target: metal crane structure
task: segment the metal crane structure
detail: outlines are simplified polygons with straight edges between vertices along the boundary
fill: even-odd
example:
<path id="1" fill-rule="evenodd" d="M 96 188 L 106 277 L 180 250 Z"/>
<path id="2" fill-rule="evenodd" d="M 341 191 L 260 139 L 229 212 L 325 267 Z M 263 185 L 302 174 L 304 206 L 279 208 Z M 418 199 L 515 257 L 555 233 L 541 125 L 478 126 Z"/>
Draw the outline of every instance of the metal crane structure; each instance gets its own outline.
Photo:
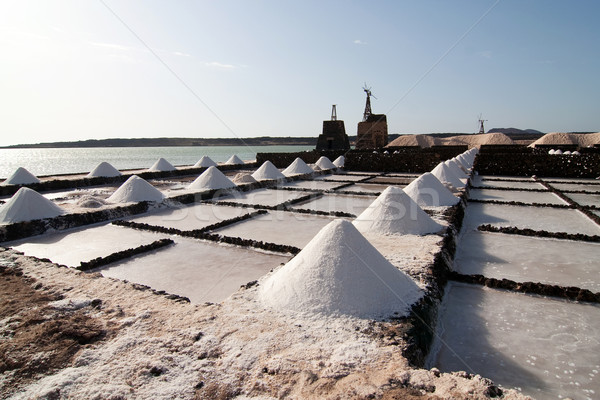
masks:
<path id="1" fill-rule="evenodd" d="M 385 114 L 373 114 L 371 107 L 370 97 L 376 98 L 372 93 L 370 88 L 365 83 L 363 90 L 367 95 L 364 113 L 363 114 L 363 121 L 358 123 L 357 132 L 357 139 L 355 145 L 355 149 L 375 149 L 384 147 L 388 142 L 388 137 L 387 118 Z"/>
<path id="2" fill-rule="evenodd" d="M 366 82 L 363 88 L 363 89 L 366 94 L 367 95 L 365 108 L 363 116 L 363 122 L 368 120 L 368 118 L 372 113 L 370 98 L 370 97 L 374 97 L 376 100 L 376 97 L 372 95 L 371 88 L 366 86 Z"/>
<path id="3" fill-rule="evenodd" d="M 478 120 L 479 128 L 479 134 L 483 134 L 485 133 L 484 124 L 487 120 L 483 120 L 482 118 L 482 114 L 481 113 Z"/>

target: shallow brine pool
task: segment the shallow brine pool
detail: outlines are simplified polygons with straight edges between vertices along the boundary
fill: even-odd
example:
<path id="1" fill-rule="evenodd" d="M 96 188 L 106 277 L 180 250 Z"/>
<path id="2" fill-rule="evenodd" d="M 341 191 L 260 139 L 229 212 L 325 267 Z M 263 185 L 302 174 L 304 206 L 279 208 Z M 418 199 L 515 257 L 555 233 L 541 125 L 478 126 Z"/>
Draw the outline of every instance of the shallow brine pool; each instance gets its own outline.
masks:
<path id="1" fill-rule="evenodd" d="M 103 275 L 140 284 L 189 298 L 192 303 L 199 304 L 206 302 L 220 302 L 239 289 L 241 285 L 260 278 L 272 269 L 289 260 L 289 256 L 270 254 L 242 248 L 178 237 L 173 245 L 95 270 Z"/>
<path id="2" fill-rule="evenodd" d="M 492 278 L 501 279 L 505 278 L 518 282 L 530 281 L 563 286 L 573 286 L 586 289 L 595 292 L 600 292 L 600 265 L 598 261 L 600 254 L 600 243 L 519 236 L 485 232 L 470 231 L 461 236 L 454 262 L 455 270 L 463 274 L 478 274 Z"/>
<path id="3" fill-rule="evenodd" d="M 256 211 L 251 208 L 247 208 L 227 206 L 222 206 L 210 203 L 204 203 L 176 208 L 170 208 L 132 218 L 130 220 L 137 223 L 142 223 L 184 230 L 191 230 L 198 229 L 229 219 Z"/>
<path id="4" fill-rule="evenodd" d="M 98 226 L 74 229 L 37 236 L 18 241 L 4 243 L 3 246 L 9 246 L 30 256 L 49 259 L 53 262 L 73 267 L 79 266 L 81 262 L 86 262 L 98 257 L 104 257 L 116 252 L 121 251 L 151 243 L 162 238 L 169 237 L 168 235 L 134 229 L 108 224 Z"/>
<path id="5" fill-rule="evenodd" d="M 556 232 L 579 233 L 589 235 L 600 235 L 600 227 L 582 213 L 576 210 L 570 209 L 560 209 L 545 207 L 516 206 L 491 204 L 469 203 L 463 224 L 464 231 L 477 229 L 478 225 L 489 224 L 499 227 L 510 227 L 527 228 L 535 230 L 544 230 L 552 232 Z"/>
<path id="6" fill-rule="evenodd" d="M 512 201 L 531 204 L 535 203 L 542 204 L 561 204 L 565 205 L 568 204 L 552 192 L 534 192 L 514 190 L 506 191 L 508 190 L 482 189 L 471 189 L 469 192 L 469 198 L 480 200 L 492 200 L 508 202 Z"/>
<path id="7" fill-rule="evenodd" d="M 279 244 L 295 246 L 301 248 L 305 246 L 319 231 L 323 227 L 336 218 L 332 217 L 279 211 L 270 211 L 266 214 L 258 216 L 215 231 L 215 233 L 227 236 L 232 236 Z"/>
<path id="8" fill-rule="evenodd" d="M 329 212 L 332 211 L 344 212 L 356 215 L 357 216 L 369 206 L 376 198 L 376 196 L 358 196 L 339 194 L 326 194 L 321 197 L 316 199 L 310 200 L 306 202 L 295 204 L 294 207 L 298 208 Z"/>
<path id="9" fill-rule="evenodd" d="M 517 389 L 538 399 L 555 399 L 569 397 L 575 399 L 597 399 L 600 394 L 600 305 L 580 304 L 554 299 L 490 289 L 479 286 L 451 282 L 447 287 L 440 311 L 434 347 L 428 361 L 429 366 L 435 366 L 444 371 L 465 371 L 482 375 L 505 387 Z"/>
<path id="10" fill-rule="evenodd" d="M 236 203 L 252 204 L 268 206 L 275 206 L 290 200 L 308 195 L 300 191 L 293 191 L 270 189 L 258 189 L 248 192 L 234 192 L 230 195 L 221 198 L 217 201 L 238 202 Z"/>

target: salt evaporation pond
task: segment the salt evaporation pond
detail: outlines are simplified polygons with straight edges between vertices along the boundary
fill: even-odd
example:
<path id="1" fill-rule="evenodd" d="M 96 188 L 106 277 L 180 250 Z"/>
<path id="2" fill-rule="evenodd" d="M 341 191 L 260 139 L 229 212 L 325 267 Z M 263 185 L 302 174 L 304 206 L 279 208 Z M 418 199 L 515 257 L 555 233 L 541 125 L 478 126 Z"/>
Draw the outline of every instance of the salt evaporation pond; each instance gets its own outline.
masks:
<path id="1" fill-rule="evenodd" d="M 394 184 L 394 186 L 398 186 L 402 187 L 407 185 L 415 179 L 414 177 L 393 177 L 389 176 L 385 175 L 387 176 L 378 176 L 370 179 L 365 182 L 371 183 L 375 183 Z"/>
<path id="2" fill-rule="evenodd" d="M 168 235 L 133 229 L 107 224 L 98 226 L 74 229 L 37 236 L 18 241 L 3 243 L 3 246 L 9 246 L 30 256 L 35 256 L 41 258 L 48 258 L 53 262 L 73 267 L 79 266 L 82 261 L 86 262 L 98 257 L 104 257 L 115 252 L 121 251 L 147 244 L 168 236 Z"/>
<path id="3" fill-rule="evenodd" d="M 521 389 L 523 393 L 541 400 L 569 397 L 576 399 L 597 399 L 600 392 L 600 340 L 600 306 L 491 289 L 479 286 L 450 282 L 442 303 L 435 342 L 428 364 L 446 372 L 461 370 L 482 375 L 505 387 Z"/>
<path id="4" fill-rule="evenodd" d="M 600 207 L 600 194 L 597 195 L 587 194 L 565 193 L 565 195 L 577 203 L 583 206 L 593 206 Z"/>
<path id="5" fill-rule="evenodd" d="M 269 189 L 258 189 L 250 192 L 234 192 L 230 195 L 217 199 L 220 201 L 236 202 L 246 204 L 256 204 L 268 206 L 275 206 L 284 202 L 298 198 L 307 195 L 307 194 L 300 191 L 292 191 Z"/>
<path id="6" fill-rule="evenodd" d="M 476 189 L 471 189 L 469 192 L 469 198 L 479 200 L 492 200 L 510 202 L 508 201 L 513 201 L 531 204 L 535 203 L 550 204 L 559 204 L 566 205 L 567 203 L 555 194 L 551 192 L 535 192 L 512 190 Z"/>
<path id="7" fill-rule="evenodd" d="M 344 212 L 356 215 L 358 215 L 368 207 L 376 198 L 375 196 L 360 196 L 337 194 L 326 194 L 321 197 L 302 203 L 295 204 L 294 207 L 319 211 L 333 211 Z"/>
<path id="8" fill-rule="evenodd" d="M 237 247 L 177 237 L 174 245 L 149 253 L 137 256 L 122 262 L 114 263 L 96 270 L 106 276 L 146 285 L 156 289 L 187 297 L 195 304 L 207 302 L 220 302 L 239 289 L 243 285 L 259 278 L 272 269 L 288 261 L 290 257 L 245 249 Z"/>
<path id="9" fill-rule="evenodd" d="M 357 175 L 337 174 L 333 174 L 318 178 L 316 178 L 317 180 L 332 181 L 339 181 L 352 182 L 361 180 L 367 178 L 367 176 Z"/>
<path id="10" fill-rule="evenodd" d="M 497 187 L 511 189 L 532 189 L 547 190 L 543 185 L 537 182 L 505 181 L 479 180 L 478 182 L 477 180 L 473 182 L 474 186 L 486 187 Z"/>
<path id="11" fill-rule="evenodd" d="M 215 231 L 214 232 L 222 235 L 239 237 L 298 247 L 302 248 L 326 225 L 334 219 L 334 217 L 312 215 L 279 211 L 269 211 L 268 213 L 235 224 Z"/>
<path id="12" fill-rule="evenodd" d="M 553 187 L 561 191 L 567 190 L 568 191 L 582 191 L 595 192 L 600 193 L 600 185 L 596 184 L 590 184 L 586 185 L 584 184 L 564 183 L 550 183 Z"/>
<path id="13" fill-rule="evenodd" d="M 582 213 L 576 210 L 570 209 L 560 209 L 545 207 L 533 207 L 490 204 L 470 203 L 463 224 L 463 230 L 475 230 L 479 225 L 488 224 L 499 227 L 509 227 L 514 226 L 522 229 L 527 228 L 535 230 L 546 230 L 552 232 L 556 232 L 579 233 L 589 235 L 600 235 L 600 227 Z"/>
<path id="14" fill-rule="evenodd" d="M 343 183 L 337 182 L 329 182 L 321 180 L 302 180 L 300 181 L 295 181 L 286 183 L 281 186 L 284 187 L 288 187 L 308 189 L 319 190 L 330 190 L 338 187 L 344 184 Z"/>
<path id="15" fill-rule="evenodd" d="M 189 230 L 200 229 L 210 225 L 256 211 L 250 208 L 245 208 L 226 206 L 222 206 L 204 203 L 176 208 L 162 209 L 158 211 L 129 219 L 137 223 L 143 223 L 177 229 L 184 230 Z"/>
<path id="16" fill-rule="evenodd" d="M 485 232 L 472 231 L 466 233 L 461 237 L 455 258 L 455 269 L 462 274 L 478 274 L 492 278 L 501 279 L 505 278 L 518 282 L 530 281 L 563 286 L 575 286 L 595 292 L 600 292 L 600 267 L 598 263 L 598 257 L 600 253 L 600 243 L 510 235 Z M 534 251 L 536 256 L 531 256 Z"/>
<path id="17" fill-rule="evenodd" d="M 380 193 L 384 191 L 389 185 L 375 184 L 362 183 L 358 183 L 340 190 L 344 190 L 342 191 L 361 193 L 361 192 L 374 193 Z"/>

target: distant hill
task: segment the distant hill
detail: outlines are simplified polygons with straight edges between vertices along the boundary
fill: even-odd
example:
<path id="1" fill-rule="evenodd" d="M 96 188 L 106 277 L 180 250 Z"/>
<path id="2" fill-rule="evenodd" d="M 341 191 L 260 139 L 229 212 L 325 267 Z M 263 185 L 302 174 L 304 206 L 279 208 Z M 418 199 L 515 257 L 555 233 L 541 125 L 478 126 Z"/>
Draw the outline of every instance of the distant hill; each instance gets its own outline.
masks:
<path id="1" fill-rule="evenodd" d="M 506 135 L 514 140 L 536 140 L 542 137 L 545 133 L 532 129 L 527 129 L 523 130 L 516 128 L 493 128 L 488 130 L 488 133 L 498 132 Z"/>
<path id="2" fill-rule="evenodd" d="M 239 146 L 250 145 L 254 146 L 271 145 L 297 145 L 316 146 L 317 137 L 257 137 L 253 138 L 226 138 L 216 139 L 194 138 L 142 138 L 120 139 L 102 139 L 98 140 L 94 139 L 72 142 L 54 142 L 8 146 L 5 148 L 81 148 L 104 147 L 158 147 L 181 146 Z"/>

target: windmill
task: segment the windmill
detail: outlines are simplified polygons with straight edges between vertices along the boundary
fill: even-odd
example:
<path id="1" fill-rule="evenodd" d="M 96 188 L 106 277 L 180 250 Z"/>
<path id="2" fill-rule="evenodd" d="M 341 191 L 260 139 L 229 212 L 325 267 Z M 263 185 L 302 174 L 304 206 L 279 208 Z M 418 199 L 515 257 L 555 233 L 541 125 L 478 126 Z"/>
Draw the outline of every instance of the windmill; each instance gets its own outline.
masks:
<path id="1" fill-rule="evenodd" d="M 484 134 L 485 133 L 484 124 L 487 120 L 483 120 L 482 118 L 482 114 L 480 114 L 479 117 L 478 121 L 479 131 L 478 133 L 480 134 Z"/>
<path id="2" fill-rule="evenodd" d="M 366 100 L 366 104 L 363 116 L 363 121 L 367 121 L 368 117 L 372 114 L 370 99 L 370 97 L 377 99 L 376 97 L 372 95 L 371 88 L 367 86 L 366 82 L 363 88 L 363 89 L 367 96 Z"/>

